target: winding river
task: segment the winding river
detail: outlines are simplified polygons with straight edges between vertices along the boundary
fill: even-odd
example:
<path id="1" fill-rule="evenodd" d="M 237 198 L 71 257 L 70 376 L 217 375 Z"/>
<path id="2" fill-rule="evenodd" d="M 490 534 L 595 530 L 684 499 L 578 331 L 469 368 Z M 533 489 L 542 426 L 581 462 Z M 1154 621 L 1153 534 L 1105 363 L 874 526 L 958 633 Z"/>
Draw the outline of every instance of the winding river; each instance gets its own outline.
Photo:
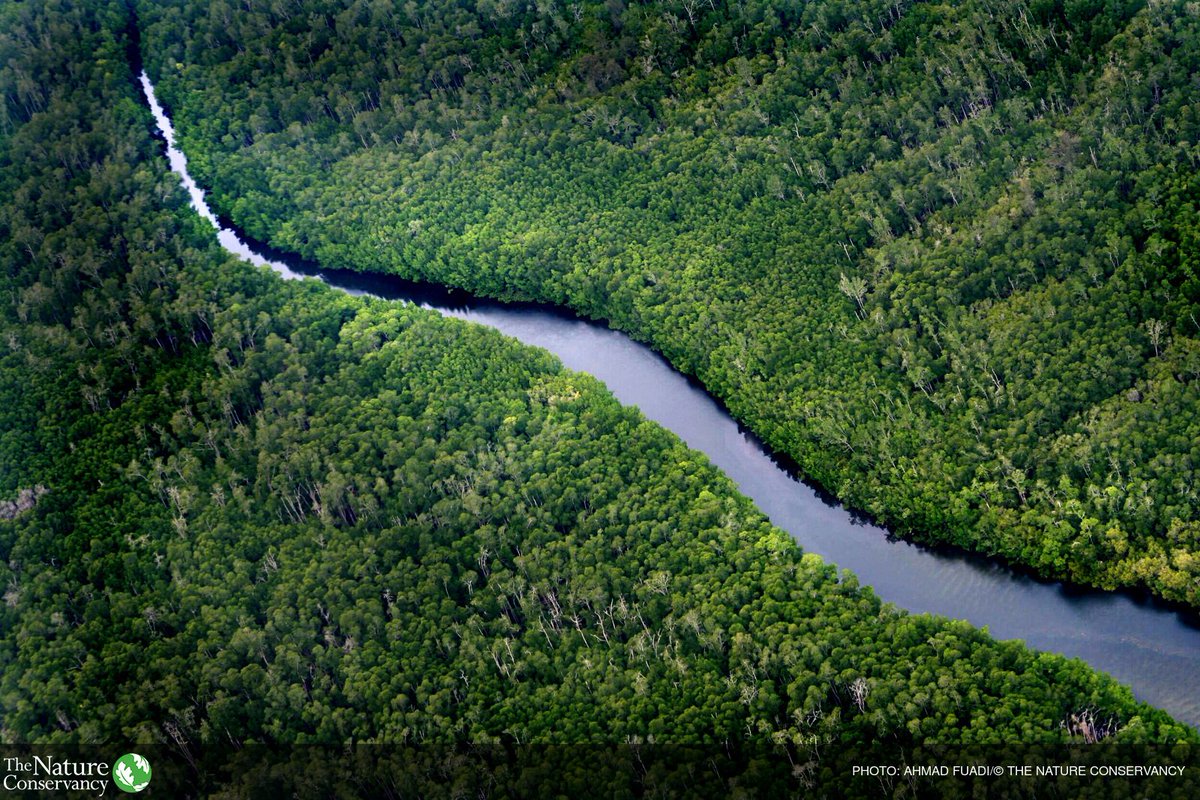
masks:
<path id="1" fill-rule="evenodd" d="M 597 323 L 583 320 L 564 310 L 531 304 L 509 304 L 478 298 L 467 293 L 385 276 L 323 269 L 256 245 L 252 246 L 208 208 L 202 191 L 188 173 L 185 157 L 176 146 L 173 127 L 156 98 L 152 84 L 144 71 L 139 78 L 167 149 L 168 160 L 189 193 L 193 207 L 216 227 L 222 246 L 256 265 L 269 267 L 287 279 L 314 277 L 347 292 L 412 302 L 450 316 L 489 326 L 524 343 L 548 349 L 570 368 L 601 379 L 622 403 L 638 407 L 644 415 L 676 433 L 691 447 L 706 454 L 778 526 L 789 532 L 803 548 L 853 572 L 882 598 L 902 608 L 966 620 L 1002 639 L 1018 638 L 1035 648 L 1076 657 L 1130 685 L 1139 698 L 1164 709 L 1180 720 L 1200 728 L 1200 617 L 1133 594 L 1095 591 L 1039 580 L 982 557 L 917 546 L 891 537 L 886 529 L 865 523 L 803 483 L 782 466 L 697 383 L 681 375 L 651 349 Z"/>

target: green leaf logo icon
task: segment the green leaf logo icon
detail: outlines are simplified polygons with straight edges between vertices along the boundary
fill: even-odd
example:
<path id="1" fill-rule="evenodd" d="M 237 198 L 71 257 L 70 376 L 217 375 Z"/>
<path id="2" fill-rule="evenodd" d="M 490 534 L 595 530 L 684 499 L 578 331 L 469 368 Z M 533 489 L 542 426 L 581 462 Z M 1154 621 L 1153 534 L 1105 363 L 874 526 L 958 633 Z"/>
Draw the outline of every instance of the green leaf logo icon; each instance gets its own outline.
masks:
<path id="1" fill-rule="evenodd" d="M 129 793 L 136 793 L 145 789 L 151 779 L 151 768 L 147 759 L 137 753 L 129 753 L 122 756 L 113 764 L 113 779 L 120 790 Z"/>

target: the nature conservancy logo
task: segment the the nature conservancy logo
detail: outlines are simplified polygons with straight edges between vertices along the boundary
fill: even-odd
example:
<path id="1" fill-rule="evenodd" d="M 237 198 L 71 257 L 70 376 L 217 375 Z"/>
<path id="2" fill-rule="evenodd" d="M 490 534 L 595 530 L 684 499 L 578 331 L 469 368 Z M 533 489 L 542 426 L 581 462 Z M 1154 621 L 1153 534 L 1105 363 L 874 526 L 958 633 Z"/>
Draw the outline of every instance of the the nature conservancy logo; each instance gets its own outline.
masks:
<path id="1" fill-rule="evenodd" d="M 129 753 L 117 760 L 113 767 L 113 777 L 118 788 L 127 793 L 134 793 L 139 792 L 146 788 L 151 778 L 151 768 L 147 760 L 141 755 L 134 753 Z"/>
<path id="2" fill-rule="evenodd" d="M 107 762 L 67 758 L 51 755 L 7 756 L 0 760 L 4 768 L 3 787 L 6 791 L 59 793 L 72 792 L 88 792 L 98 796 L 104 796 L 110 780 L 123 792 L 132 793 L 140 792 L 148 786 L 151 778 L 151 768 L 147 759 L 137 753 L 129 753 L 120 757 L 110 768 Z"/>

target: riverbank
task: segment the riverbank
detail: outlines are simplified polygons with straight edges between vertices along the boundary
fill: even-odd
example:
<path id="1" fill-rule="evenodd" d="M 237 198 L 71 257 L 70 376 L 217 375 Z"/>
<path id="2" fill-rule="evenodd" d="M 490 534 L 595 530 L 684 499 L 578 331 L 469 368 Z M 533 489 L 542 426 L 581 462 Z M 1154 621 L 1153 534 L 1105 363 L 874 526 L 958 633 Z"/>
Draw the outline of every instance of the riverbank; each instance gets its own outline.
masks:
<path id="1" fill-rule="evenodd" d="M 140 78 L 162 135 L 167 139 L 169 162 L 182 179 L 197 210 L 218 227 L 218 239 L 229 251 L 291 279 L 315 276 L 341 290 L 419 303 L 445 314 L 493 327 L 523 342 L 550 350 L 568 367 L 595 375 L 625 404 L 633 405 L 712 459 L 778 526 L 790 533 L 805 548 L 850 571 L 887 601 L 906 609 L 964 619 L 1002 639 L 1016 638 L 1035 648 L 1076 657 L 1130 685 L 1138 697 L 1195 726 L 1200 726 L 1200 628 L 1190 616 L 1159 602 L 1039 580 L 983 558 L 929 549 L 890 537 L 886 530 L 859 520 L 789 474 L 700 387 L 671 368 L 663 358 L 623 334 L 555 309 L 530 304 L 508 305 L 459 292 L 447 293 L 385 276 L 325 270 L 316 265 L 266 257 L 208 209 L 203 192 L 188 175 L 185 156 L 174 147 L 175 135 L 146 74 Z"/>

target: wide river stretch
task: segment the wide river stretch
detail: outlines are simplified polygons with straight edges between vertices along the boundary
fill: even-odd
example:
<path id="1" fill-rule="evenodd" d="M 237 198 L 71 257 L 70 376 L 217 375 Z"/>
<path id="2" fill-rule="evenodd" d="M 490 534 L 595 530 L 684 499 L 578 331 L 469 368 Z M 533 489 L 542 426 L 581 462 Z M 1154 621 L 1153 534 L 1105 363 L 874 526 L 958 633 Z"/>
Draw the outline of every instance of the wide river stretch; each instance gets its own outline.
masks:
<path id="1" fill-rule="evenodd" d="M 416 303 L 449 316 L 489 326 L 528 344 L 551 350 L 569 368 L 591 374 L 603 381 L 617 398 L 680 436 L 689 446 L 706 454 L 776 525 L 789 532 L 803 548 L 853 572 L 885 600 L 912 612 L 927 612 L 966 620 L 1002 639 L 1019 638 L 1032 647 L 1079 658 L 1131 686 L 1139 698 L 1164 709 L 1180 720 L 1200 728 L 1200 622 L 1195 616 L 1131 594 L 1094 591 L 1036 579 L 985 558 L 917 546 L 891 537 L 887 530 L 862 521 L 840 506 L 829 502 L 779 464 L 701 386 L 678 373 L 658 354 L 623 334 L 560 309 L 527 304 L 506 304 L 436 287 L 384 276 L 325 269 L 250 244 L 209 209 L 202 191 L 188 173 L 185 156 L 176 148 L 173 128 L 156 97 L 145 72 L 139 78 L 166 146 L 171 168 L 179 174 L 196 210 L 214 224 L 221 245 L 254 264 L 269 267 L 287 279 L 314 277 L 344 291 Z"/>

